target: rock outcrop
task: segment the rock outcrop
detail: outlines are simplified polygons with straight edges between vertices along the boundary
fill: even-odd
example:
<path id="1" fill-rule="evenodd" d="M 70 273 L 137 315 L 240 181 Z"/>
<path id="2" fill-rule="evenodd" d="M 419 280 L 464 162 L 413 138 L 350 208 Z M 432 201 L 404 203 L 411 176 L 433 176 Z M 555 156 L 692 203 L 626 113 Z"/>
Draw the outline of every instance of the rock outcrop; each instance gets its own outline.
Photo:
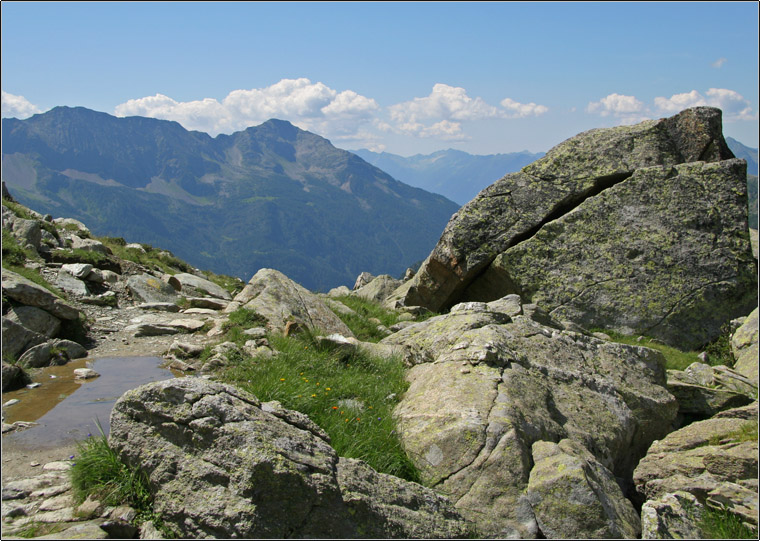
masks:
<path id="1" fill-rule="evenodd" d="M 628 126 L 587 131 L 556 146 L 545 157 L 494 183 L 452 217 L 437 245 L 414 278 L 400 287 L 387 301 L 388 305 L 420 305 L 437 312 L 463 300 L 490 301 L 514 292 L 544 307 L 559 319 L 568 319 L 586 327 L 602 326 L 626 333 L 644 333 L 685 349 L 693 349 L 717 337 L 722 323 L 749 312 L 757 303 L 756 264 L 751 252 L 747 226 L 745 162 L 733 158 L 722 136 L 720 110 L 702 107 L 683 111 L 674 117 Z"/>
<path id="2" fill-rule="evenodd" d="M 756 400 L 752 405 L 722 412 L 712 418 L 694 423 L 669 434 L 661 440 L 654 443 L 635 470 L 634 479 L 638 493 L 645 501 L 645 531 L 661 531 L 668 513 L 672 512 L 673 499 L 683 499 L 679 494 L 684 492 L 692 495 L 700 505 L 717 509 L 725 509 L 736 515 L 748 526 L 757 530 L 758 520 L 758 442 L 757 438 L 758 406 Z M 687 516 L 680 523 L 694 526 L 697 520 Z M 668 500 L 672 501 L 670 505 L 662 505 Z"/>
<path id="3" fill-rule="evenodd" d="M 755 386 L 758 386 L 758 360 L 760 352 L 758 344 L 758 308 L 755 308 L 740 327 L 733 334 L 731 340 L 732 351 L 736 360 L 734 366 L 735 370 L 739 372 L 753 382 Z"/>
<path id="4" fill-rule="evenodd" d="M 417 484 L 375 472 L 361 461 L 339 458 L 329 444 L 329 437 L 303 414 L 281 408 L 277 403 L 260 403 L 255 397 L 236 388 L 195 378 L 181 378 L 150 384 L 125 393 L 115 405 L 111 417 L 110 443 L 126 463 L 139 467 L 147 474 L 154 491 L 155 510 L 181 538 L 287 538 L 293 537 L 372 538 L 442 538 L 463 537 L 470 533 L 468 524 L 445 498 Z"/>
<path id="5" fill-rule="evenodd" d="M 623 497 L 635 466 L 652 442 L 666 436 L 676 415 L 677 403 L 665 387 L 664 360 L 659 352 L 647 348 L 620 345 L 562 329 L 558 323 L 542 318 L 550 327 L 524 315 L 535 307 L 521 305 L 515 295 L 490 303 L 469 302 L 452 307 L 451 312 L 407 327 L 381 341 L 401 349 L 409 366 L 410 387 L 394 411 L 402 444 L 421 472 L 424 483 L 451 497 L 462 514 L 474 521 L 485 535 L 533 537 L 573 526 L 573 537 L 634 535 L 639 527 Z M 585 502 L 594 518 L 571 513 L 551 519 L 547 510 L 552 492 L 545 478 L 546 458 L 557 453 L 569 456 L 551 460 L 575 464 L 566 475 L 588 472 L 589 485 L 575 503 Z M 537 450 L 536 443 L 554 443 L 572 440 L 551 453 Z M 574 485 L 570 477 L 558 480 L 559 486 Z M 611 491 L 597 489 L 602 485 L 615 488 Z M 615 478 L 622 486 L 608 483 Z"/>
<path id="6" fill-rule="evenodd" d="M 267 319 L 270 326 L 274 329 L 282 332 L 295 326 L 319 330 L 329 334 L 336 333 L 352 338 L 353 334 L 348 328 L 324 303 L 320 298 L 293 281 L 280 272 L 272 269 L 260 269 L 250 280 L 243 290 L 235 296 L 234 301 L 245 308 L 253 310 Z"/>

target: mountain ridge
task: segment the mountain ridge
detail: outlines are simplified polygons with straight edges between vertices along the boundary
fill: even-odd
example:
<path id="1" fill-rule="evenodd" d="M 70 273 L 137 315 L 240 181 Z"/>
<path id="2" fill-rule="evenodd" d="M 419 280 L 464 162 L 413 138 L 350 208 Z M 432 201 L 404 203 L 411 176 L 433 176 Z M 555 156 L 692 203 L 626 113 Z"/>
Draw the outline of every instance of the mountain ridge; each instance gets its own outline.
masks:
<path id="1" fill-rule="evenodd" d="M 120 118 L 82 108 L 60 107 L 25 120 L 3 119 L 3 178 L 19 201 L 39 212 L 71 216 L 90 224 L 99 234 L 117 236 L 165 246 L 198 267 L 246 278 L 262 267 L 278 268 L 311 289 L 322 290 L 352 282 L 361 271 L 399 274 L 425 256 L 458 206 L 445 198 L 404 184 L 350 152 L 334 147 L 326 138 L 301 130 L 286 121 L 273 119 L 235 134 L 212 137 L 201 132 L 189 132 L 175 122 L 137 117 Z"/>

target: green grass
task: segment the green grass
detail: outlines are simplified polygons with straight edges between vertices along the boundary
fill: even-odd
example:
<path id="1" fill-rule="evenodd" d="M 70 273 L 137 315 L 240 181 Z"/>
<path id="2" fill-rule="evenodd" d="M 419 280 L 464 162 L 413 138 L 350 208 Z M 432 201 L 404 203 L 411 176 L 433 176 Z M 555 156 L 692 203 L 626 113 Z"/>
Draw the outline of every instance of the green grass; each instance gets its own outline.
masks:
<path id="1" fill-rule="evenodd" d="M 369 318 L 375 318 L 381 321 L 384 326 L 389 327 L 397 323 L 399 314 L 397 312 L 385 309 L 380 304 L 354 296 L 341 296 L 334 299 L 342 303 L 353 310 L 355 314 L 346 314 L 335 311 L 336 315 L 345 323 L 358 339 L 364 341 L 377 342 L 386 336 L 377 329 L 377 325 L 368 321 Z"/>
<path id="2" fill-rule="evenodd" d="M 187 263 L 176 257 L 168 251 L 155 248 L 148 244 L 140 243 L 145 252 L 133 249 L 127 249 L 125 239 L 118 237 L 95 237 L 110 249 L 115 257 L 134 262 L 156 270 L 159 270 L 167 274 L 175 274 L 178 272 L 192 272 L 193 268 Z"/>
<path id="3" fill-rule="evenodd" d="M 610 330 L 602 329 L 592 329 L 591 332 L 602 332 L 610 336 L 611 340 L 615 342 L 630 345 L 648 347 L 660 351 L 666 359 L 666 369 L 683 370 L 693 363 L 700 361 L 698 356 L 699 352 L 685 352 L 673 347 L 665 345 L 653 339 L 645 337 L 643 340 L 639 341 L 637 336 L 627 336 Z"/>
<path id="4" fill-rule="evenodd" d="M 89 496 L 108 506 L 128 505 L 135 509 L 137 516 L 135 522 L 139 524 L 152 519 L 156 525 L 164 534 L 171 535 L 170 531 L 166 530 L 159 516 L 153 513 L 153 498 L 147 477 L 141 470 L 130 467 L 122 462 L 118 455 L 110 446 L 99 423 L 96 425 L 100 433 L 78 443 L 73 466 L 69 471 L 75 500 L 79 504 Z"/>
<path id="5" fill-rule="evenodd" d="M 705 507 L 699 524 L 704 539 L 757 539 L 757 532 L 744 525 L 740 517 L 727 510 L 717 510 Z"/>
<path id="6" fill-rule="evenodd" d="M 404 367 L 399 358 L 382 359 L 358 353 L 344 360 L 337 353 L 316 347 L 313 338 L 316 333 L 305 332 L 293 337 L 269 336 L 270 343 L 280 354 L 272 358 L 246 358 L 227 368 L 221 375 L 222 379 L 253 394 L 263 401 L 277 400 L 286 408 L 301 411 L 330 435 L 333 447 L 340 456 L 362 459 L 377 471 L 419 482 L 419 473 L 405 453 L 397 437 L 392 411 L 408 385 L 404 378 Z"/>
<path id="7" fill-rule="evenodd" d="M 16 238 L 6 229 L 2 229 L 2 259 L 3 267 L 14 266 L 22 266 L 27 259 L 35 259 L 38 257 L 30 251 L 32 250 L 24 250 L 19 244 Z"/>
<path id="8" fill-rule="evenodd" d="M 714 446 L 719 445 L 721 441 L 730 441 L 730 443 L 754 442 L 758 442 L 758 425 L 756 421 L 747 421 L 738 429 L 727 434 L 721 434 L 713 436 L 707 441 L 705 445 L 710 445 Z"/>
<path id="9" fill-rule="evenodd" d="M 133 507 L 139 512 L 149 511 L 152 506 L 152 498 L 146 476 L 141 471 L 130 468 L 121 461 L 117 454 L 110 446 L 99 424 L 100 435 L 92 436 L 78 444 L 75 462 L 70 471 L 75 500 L 80 503 L 90 496 L 97 498 L 105 505 L 117 506 L 126 503 Z"/>
<path id="10" fill-rule="evenodd" d="M 63 299 L 67 298 L 64 292 L 47 282 L 43 276 L 35 269 L 25 267 L 12 264 L 3 258 L 2 267 L 16 273 L 33 282 L 43 287 L 55 295 Z"/>

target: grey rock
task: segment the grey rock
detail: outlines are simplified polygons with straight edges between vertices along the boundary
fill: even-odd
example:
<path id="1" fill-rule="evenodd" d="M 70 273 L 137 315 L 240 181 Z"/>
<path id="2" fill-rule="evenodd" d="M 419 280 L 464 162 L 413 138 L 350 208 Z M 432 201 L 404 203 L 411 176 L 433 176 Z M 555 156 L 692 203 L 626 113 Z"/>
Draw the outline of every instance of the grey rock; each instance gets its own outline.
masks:
<path id="1" fill-rule="evenodd" d="M 644 500 L 662 500 L 669 494 L 675 494 L 681 491 L 690 493 L 703 505 L 715 508 L 723 508 L 736 515 L 744 522 L 756 526 L 758 519 L 757 477 L 758 473 L 758 441 L 741 435 L 757 429 L 757 401 L 752 406 L 725 411 L 713 418 L 693 423 L 671 433 L 653 444 L 636 468 L 633 477 L 637 491 Z"/>
<path id="2" fill-rule="evenodd" d="M 31 306 L 17 306 L 11 308 L 7 314 L 8 319 L 20 324 L 26 328 L 49 338 L 56 336 L 60 330 L 61 326 L 61 321 L 42 309 Z"/>
<path id="3" fill-rule="evenodd" d="M 361 298 L 371 301 L 381 303 L 403 282 L 395 279 L 389 275 L 385 274 L 376 277 L 364 285 L 354 290 L 353 294 Z"/>
<path id="4" fill-rule="evenodd" d="M 140 323 L 129 325 L 124 329 L 126 332 L 131 333 L 136 337 L 151 336 L 155 336 L 176 334 L 181 331 L 178 327 L 165 324 L 150 323 L 144 322 L 145 323 Z"/>
<path id="5" fill-rule="evenodd" d="M 73 277 L 70 273 L 60 270 L 55 280 L 55 285 L 67 293 L 82 297 L 90 295 L 90 291 L 84 281 Z"/>
<path id="6" fill-rule="evenodd" d="M 758 308 L 755 308 L 737 330 L 733 334 L 731 338 L 731 345 L 735 360 L 734 369 L 744 375 L 756 386 L 758 386 L 758 359 L 760 352 L 758 345 Z"/>
<path id="7" fill-rule="evenodd" d="M 757 388 L 750 380 L 739 373 L 725 366 L 711 366 L 696 362 L 689 366 L 684 371 L 668 370 L 668 389 L 677 398 L 679 405 L 679 413 L 691 417 L 708 418 L 723 410 L 731 409 L 749 404 L 755 400 L 757 395 Z"/>
<path id="8" fill-rule="evenodd" d="M 152 310 L 166 312 L 172 312 L 174 313 L 179 312 L 180 308 L 177 304 L 168 302 L 148 302 L 146 303 L 142 303 L 138 305 L 138 308 L 145 310 Z"/>
<path id="9" fill-rule="evenodd" d="M 85 357 L 87 356 L 87 350 L 78 343 L 68 340 L 54 339 L 28 349 L 19 359 L 18 364 L 23 367 L 36 368 L 52 365 L 66 364 L 70 360 Z"/>
<path id="10" fill-rule="evenodd" d="M 174 303 L 178 298 L 175 291 L 171 286 L 160 279 L 148 274 L 130 276 L 127 280 L 127 287 L 135 300 L 144 303 Z"/>
<path id="11" fill-rule="evenodd" d="M 343 285 L 338 287 L 330 289 L 327 293 L 327 297 L 338 297 L 348 295 L 352 292 L 347 286 Z"/>
<path id="12" fill-rule="evenodd" d="M 491 311 L 492 307 L 473 304 L 451 313 L 430 318 L 383 339 L 380 344 L 398 347 L 411 367 L 406 376 L 411 385 L 394 411 L 402 444 L 420 471 L 424 483 L 454 500 L 461 513 L 476 523 L 482 535 L 500 537 L 535 537 L 538 526 L 525 496 L 532 468 L 531 446 L 538 441 L 573 440 L 593 453 L 594 459 L 621 480 L 630 479 L 633 469 L 652 442 L 665 436 L 677 413 L 677 403 L 665 387 L 664 360 L 659 352 L 647 348 L 621 345 L 548 327 L 526 317 Z"/>
<path id="13" fill-rule="evenodd" d="M 641 513 L 642 539 L 702 539 L 702 532 L 698 525 L 702 515 L 703 506 L 691 493 L 680 491 L 674 493 L 666 494 L 657 500 L 649 500 L 643 504 Z"/>
<path id="14" fill-rule="evenodd" d="M 316 296 L 278 271 L 271 269 L 261 269 L 254 275 L 246 286 L 234 299 L 247 309 L 251 309 L 267 319 L 272 328 L 284 333 L 290 321 L 295 325 L 309 328 L 330 334 L 336 333 L 349 337 L 354 336 L 349 328 Z"/>
<path id="15" fill-rule="evenodd" d="M 228 291 L 211 281 L 188 273 L 179 273 L 174 275 L 174 278 L 179 281 L 182 286 L 183 290 L 189 287 L 204 291 L 213 297 L 229 300 L 232 298 Z"/>
<path id="16" fill-rule="evenodd" d="M 362 272 L 357 278 L 353 287 L 353 291 L 357 290 L 370 282 L 374 279 L 374 275 L 368 272 Z"/>
<path id="17" fill-rule="evenodd" d="M 75 229 L 87 235 L 91 234 L 89 230 L 82 222 L 72 218 L 57 218 L 52 221 L 60 228 L 67 228 L 67 227 Z"/>
<path id="18" fill-rule="evenodd" d="M 46 289 L 15 273 L 6 269 L 2 269 L 2 290 L 8 297 L 22 304 L 43 309 L 59 319 L 70 320 L 77 320 L 80 314 L 79 310 L 71 306 Z"/>
<path id="19" fill-rule="evenodd" d="M 82 238 L 76 235 L 71 235 L 70 238 L 72 242 L 72 249 L 77 250 L 77 249 L 86 251 L 102 253 L 102 254 L 109 255 L 111 251 L 102 242 L 92 239 L 86 238 Z"/>
<path id="20" fill-rule="evenodd" d="M 321 431 L 303 414 L 282 409 L 275 403 L 262 404 L 254 396 L 232 387 L 194 378 L 182 378 L 149 384 L 125 393 L 115 404 L 111 418 L 110 444 L 125 462 L 143 468 L 155 490 L 155 510 L 180 537 L 255 538 L 300 537 L 413 537 L 416 532 L 426 532 L 429 537 L 460 537 L 466 535 L 466 524 L 447 500 L 416 484 L 376 474 L 361 464 L 339 459 Z"/>
<path id="21" fill-rule="evenodd" d="M 611 472 L 597 461 L 593 455 L 581 445 L 572 440 L 564 439 L 557 444 L 545 441 L 535 442 L 532 447 L 534 466 L 531 471 L 526 495 L 529 500 L 542 534 L 550 539 L 557 538 L 591 539 L 600 538 L 638 538 L 641 532 L 640 518 L 633 505 L 624 495 Z"/>
<path id="22" fill-rule="evenodd" d="M 18 322 L 4 316 L 2 318 L 2 352 L 3 358 L 18 358 L 19 355 L 31 347 L 43 343 L 48 337 L 29 329 L 28 329 Z"/>
<path id="23" fill-rule="evenodd" d="M 80 279 L 84 279 L 90 274 L 94 267 L 91 264 L 75 263 L 73 264 L 66 264 L 62 265 L 61 270 L 67 273 L 76 278 Z"/>
<path id="24" fill-rule="evenodd" d="M 24 386 L 29 379 L 22 369 L 18 366 L 2 361 L 2 393 L 20 388 Z"/>
<path id="25" fill-rule="evenodd" d="M 192 308 L 200 308 L 216 310 L 224 310 L 229 305 L 231 301 L 217 298 L 199 297 L 188 297 L 187 300 Z"/>
<path id="26" fill-rule="evenodd" d="M 696 348 L 718 336 L 722 324 L 757 307 L 757 272 L 747 233 L 745 162 L 733 158 L 722 136 L 721 110 L 699 106 L 665 119 L 646 121 L 637 125 L 586 131 L 551 149 L 546 156 L 486 188 L 452 217 L 439 241 L 414 278 L 400 286 L 386 302 L 421 305 L 437 312 L 465 300 L 489 301 L 512 292 L 543 306 L 559 319 L 569 319 L 586 328 L 602 326 L 628 333 L 650 331 L 656 337 L 683 348 Z"/>

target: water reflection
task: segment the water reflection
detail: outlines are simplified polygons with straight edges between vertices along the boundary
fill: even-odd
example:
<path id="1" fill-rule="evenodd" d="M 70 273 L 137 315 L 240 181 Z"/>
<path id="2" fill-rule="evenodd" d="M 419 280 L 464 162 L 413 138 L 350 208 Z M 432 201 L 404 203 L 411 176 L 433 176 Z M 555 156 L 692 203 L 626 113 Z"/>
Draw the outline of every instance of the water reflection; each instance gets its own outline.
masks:
<path id="1" fill-rule="evenodd" d="M 27 388 L 2 394 L 3 404 L 14 398 L 19 399 L 19 403 L 2 409 L 7 424 L 17 421 L 33 421 L 39 425 L 3 436 L 3 446 L 11 445 L 23 447 L 54 447 L 82 440 L 90 433 L 97 433 L 96 420 L 100 422 L 104 432 L 108 434 L 110 412 L 115 402 L 123 393 L 146 383 L 168 379 L 180 375 L 160 366 L 165 361 L 157 357 L 115 357 L 98 359 L 88 362 L 84 359 L 71 362 L 66 365 L 46 368 L 37 373 L 33 380 L 42 384 L 33 390 Z M 73 369 L 84 367 L 93 368 L 101 377 L 80 381 L 73 378 Z"/>

